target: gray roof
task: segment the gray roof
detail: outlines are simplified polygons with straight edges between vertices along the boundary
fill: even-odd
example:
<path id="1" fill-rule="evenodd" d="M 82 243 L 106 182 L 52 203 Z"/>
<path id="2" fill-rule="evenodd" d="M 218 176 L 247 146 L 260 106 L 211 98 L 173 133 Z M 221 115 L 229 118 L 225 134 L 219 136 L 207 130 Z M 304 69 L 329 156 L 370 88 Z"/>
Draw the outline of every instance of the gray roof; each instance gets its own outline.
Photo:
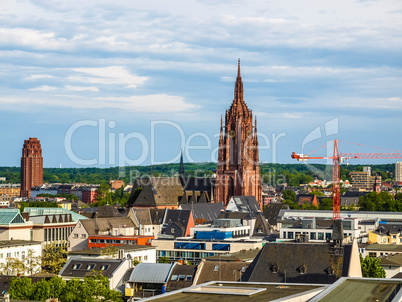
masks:
<path id="1" fill-rule="evenodd" d="M 75 222 L 84 219 L 89 219 L 72 211 L 67 210 L 63 208 L 44 208 L 26 207 L 23 211 L 29 213 L 29 217 L 36 216 L 48 215 L 67 214 L 71 214 L 72 216 L 72 220 Z"/>
<path id="2" fill-rule="evenodd" d="M 0 247 L 9 247 L 20 246 L 41 245 L 42 243 L 41 241 L 37 241 L 19 240 L 0 240 Z"/>
<path id="3" fill-rule="evenodd" d="M 242 212 L 257 212 L 261 211 L 261 210 L 255 196 L 233 196 L 232 198 L 237 208 L 237 211 Z"/>
<path id="4" fill-rule="evenodd" d="M 25 221 L 21 215 L 19 210 L 17 209 L 0 209 L 0 224 L 5 225 L 19 223 L 25 223 Z"/>
<path id="5" fill-rule="evenodd" d="M 169 264 L 161 263 L 139 263 L 134 269 L 129 278 L 129 282 L 142 283 L 166 283 L 168 280 L 171 272 L 176 263 Z"/>
<path id="6" fill-rule="evenodd" d="M 210 223 L 216 219 L 224 208 L 222 204 L 220 203 L 199 203 L 197 204 L 184 204 L 180 205 L 181 209 L 186 210 L 190 210 L 192 211 L 194 220 L 198 220 L 200 221 L 205 220 L 205 223 Z"/>
<path id="7" fill-rule="evenodd" d="M 266 243 L 259 254 L 256 257 L 244 275 L 245 279 L 250 282 L 285 282 L 285 280 L 290 283 L 312 283 L 327 284 L 335 282 L 339 278 L 347 275 L 349 267 L 349 262 L 352 245 L 346 245 L 342 247 L 334 247 L 329 243 L 318 244 L 314 243 Z"/>
<path id="8" fill-rule="evenodd" d="M 100 218 L 86 219 L 81 221 L 82 224 L 90 236 L 97 235 L 98 235 L 98 231 L 109 231 L 113 228 L 117 228 L 122 225 L 131 227 L 135 228 L 133 221 L 128 217 L 114 217 L 112 218 Z"/>
<path id="9" fill-rule="evenodd" d="M 63 277 L 76 278 L 81 278 L 92 275 L 96 272 L 101 271 L 103 276 L 110 278 L 112 277 L 115 271 L 119 268 L 122 263 L 129 260 L 98 259 L 70 258 L 59 273 L 59 276 Z M 74 265 L 79 265 L 79 268 L 74 268 Z M 101 269 L 106 268 L 107 269 Z"/>

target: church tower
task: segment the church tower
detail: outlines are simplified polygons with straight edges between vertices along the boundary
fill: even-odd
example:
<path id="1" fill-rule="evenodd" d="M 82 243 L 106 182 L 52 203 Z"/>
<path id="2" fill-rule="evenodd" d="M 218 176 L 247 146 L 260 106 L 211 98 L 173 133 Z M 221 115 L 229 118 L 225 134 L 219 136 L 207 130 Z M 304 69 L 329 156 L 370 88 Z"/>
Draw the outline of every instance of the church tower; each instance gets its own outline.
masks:
<path id="1" fill-rule="evenodd" d="M 243 91 L 243 84 L 240 69 L 240 59 L 238 62 L 238 71 L 235 86 L 234 99 L 230 107 L 225 114 L 225 124 L 223 127 L 223 120 L 221 116 L 221 123 L 219 144 L 218 163 L 215 187 L 215 201 L 227 205 L 232 196 L 255 196 L 262 210 L 262 189 L 259 163 L 257 128 L 257 122 L 255 118 L 254 128 L 252 112 L 247 106 L 244 100 Z"/>

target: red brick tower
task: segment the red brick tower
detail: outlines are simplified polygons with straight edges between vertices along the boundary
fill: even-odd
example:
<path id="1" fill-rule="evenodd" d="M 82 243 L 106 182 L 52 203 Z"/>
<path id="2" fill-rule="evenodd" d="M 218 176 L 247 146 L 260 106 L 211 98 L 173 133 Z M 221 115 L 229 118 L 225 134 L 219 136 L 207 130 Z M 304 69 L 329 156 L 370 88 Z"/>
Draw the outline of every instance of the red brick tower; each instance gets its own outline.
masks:
<path id="1" fill-rule="evenodd" d="M 238 65 L 238 72 L 235 86 L 234 99 L 230 108 L 226 111 L 224 132 L 221 117 L 221 124 L 219 146 L 217 174 L 215 188 L 215 202 L 223 203 L 226 206 L 232 196 L 255 196 L 262 209 L 262 189 L 260 171 L 258 164 L 259 158 L 258 149 L 257 126 L 256 120 L 253 128 L 253 122 L 252 111 L 248 109 L 243 96 L 243 84 L 240 71 L 240 59 Z"/>
<path id="2" fill-rule="evenodd" d="M 21 197 L 30 197 L 30 191 L 32 187 L 43 184 L 43 162 L 42 151 L 40 141 L 36 138 L 30 138 L 24 141 L 24 145 L 22 150 L 21 165 Z"/>

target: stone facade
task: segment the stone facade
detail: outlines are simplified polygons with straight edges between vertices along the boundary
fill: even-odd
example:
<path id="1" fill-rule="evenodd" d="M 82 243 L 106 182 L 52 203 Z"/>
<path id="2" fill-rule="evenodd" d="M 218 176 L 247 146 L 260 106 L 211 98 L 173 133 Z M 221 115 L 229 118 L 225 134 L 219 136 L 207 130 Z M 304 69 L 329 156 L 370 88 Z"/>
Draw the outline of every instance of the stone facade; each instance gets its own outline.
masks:
<path id="1" fill-rule="evenodd" d="M 260 173 L 260 169 L 258 165 L 259 160 L 257 130 L 257 124 L 256 120 L 253 128 L 253 119 L 252 112 L 247 106 L 244 100 L 243 91 L 243 84 L 240 72 L 240 59 L 238 65 L 238 72 L 235 87 L 234 99 L 232 105 L 226 112 L 224 130 L 222 118 L 221 123 L 219 146 L 218 164 L 215 188 L 215 196 L 214 201 L 227 205 L 232 196 L 255 196 L 262 209 L 262 189 Z"/>
<path id="2" fill-rule="evenodd" d="M 30 197 L 31 188 L 43 184 L 43 163 L 42 150 L 40 142 L 37 138 L 29 138 L 29 140 L 25 140 L 23 147 L 21 161 L 21 197 Z"/>

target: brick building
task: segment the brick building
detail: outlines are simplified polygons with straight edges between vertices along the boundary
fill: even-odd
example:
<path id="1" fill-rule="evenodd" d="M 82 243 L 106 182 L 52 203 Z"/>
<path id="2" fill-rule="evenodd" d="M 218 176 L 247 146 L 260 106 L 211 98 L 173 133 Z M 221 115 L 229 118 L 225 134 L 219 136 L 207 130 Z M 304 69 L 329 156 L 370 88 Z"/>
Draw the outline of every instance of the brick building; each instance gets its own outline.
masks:
<path id="1" fill-rule="evenodd" d="M 25 140 L 22 151 L 21 164 L 21 197 L 30 197 L 30 191 L 32 187 L 44 184 L 43 183 L 43 163 L 42 150 L 40 142 L 37 138 L 29 138 L 29 140 Z"/>

